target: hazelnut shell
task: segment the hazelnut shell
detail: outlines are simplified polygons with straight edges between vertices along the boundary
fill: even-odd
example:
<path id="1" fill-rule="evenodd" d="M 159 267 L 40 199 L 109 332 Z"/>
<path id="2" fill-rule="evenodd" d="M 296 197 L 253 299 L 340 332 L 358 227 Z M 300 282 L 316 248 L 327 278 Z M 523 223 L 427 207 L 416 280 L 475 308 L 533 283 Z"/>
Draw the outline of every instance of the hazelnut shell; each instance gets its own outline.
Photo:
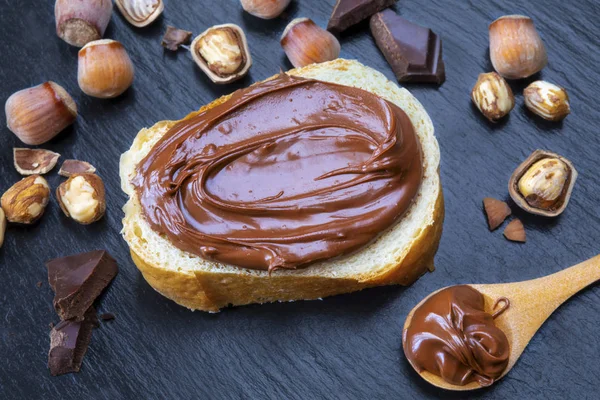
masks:
<path id="1" fill-rule="evenodd" d="M 569 202 L 578 173 L 571 162 L 565 158 L 555 153 L 543 150 L 536 150 L 524 161 L 517 168 L 513 173 L 509 181 L 508 188 L 510 196 L 517 205 L 524 210 L 532 214 L 548 217 L 555 217 L 563 213 Z M 556 204 L 553 209 L 542 209 L 531 206 L 520 192 L 518 188 L 518 183 L 521 178 L 535 162 L 545 158 L 556 158 L 564 162 L 569 170 L 569 176 L 565 184 L 563 191 Z"/>

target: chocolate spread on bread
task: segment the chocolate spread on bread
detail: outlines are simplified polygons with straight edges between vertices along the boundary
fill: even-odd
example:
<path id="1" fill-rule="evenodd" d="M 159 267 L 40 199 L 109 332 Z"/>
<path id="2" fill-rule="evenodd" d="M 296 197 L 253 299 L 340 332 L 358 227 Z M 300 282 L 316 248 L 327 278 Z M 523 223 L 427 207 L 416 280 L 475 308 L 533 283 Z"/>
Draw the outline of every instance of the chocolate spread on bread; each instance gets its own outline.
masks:
<path id="1" fill-rule="evenodd" d="M 495 326 L 494 319 L 509 306 L 508 299 L 502 298 L 505 303 L 504 307 L 493 315 L 484 311 L 485 300 L 481 293 L 468 285 L 461 285 L 444 289 L 434 294 L 415 310 L 408 328 L 404 331 L 403 344 L 405 354 L 412 365 L 419 371 L 425 370 L 442 378 L 449 383 L 462 386 L 472 382 L 477 382 L 482 386 L 488 386 L 501 376 L 508 364 L 510 348 L 508 340 L 504 332 Z"/>
<path id="2" fill-rule="evenodd" d="M 281 74 L 275 78 L 234 93 L 228 100 L 179 123 L 170 129 L 139 165 L 133 181 L 146 219 L 155 231 L 166 236 L 178 248 L 211 260 L 258 270 L 293 269 L 352 252 L 366 245 L 401 218 L 415 199 L 423 178 L 422 151 L 410 119 L 399 107 L 375 95 L 360 89 Z"/>

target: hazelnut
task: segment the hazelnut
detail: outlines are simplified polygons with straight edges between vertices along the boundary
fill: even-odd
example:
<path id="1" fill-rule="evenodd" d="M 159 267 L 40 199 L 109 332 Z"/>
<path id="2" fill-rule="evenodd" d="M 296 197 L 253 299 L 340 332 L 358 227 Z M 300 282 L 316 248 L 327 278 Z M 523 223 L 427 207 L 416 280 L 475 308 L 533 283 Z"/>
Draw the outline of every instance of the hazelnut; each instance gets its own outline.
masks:
<path id="1" fill-rule="evenodd" d="M 538 72 L 544 68 L 548 61 L 545 47 L 536 29 L 532 20 L 528 17 L 520 15 L 509 15 L 496 19 L 489 27 L 490 49 L 490 57 L 495 70 L 506 79 L 517 79 L 526 78 Z"/>
<path id="2" fill-rule="evenodd" d="M 58 36 L 70 45 L 81 47 L 90 42 L 102 38 L 111 18 L 113 7 L 111 0 L 82 0 L 78 1 L 66 0 L 57 0 L 55 4 L 55 11 L 56 31 Z"/>
<path id="3" fill-rule="evenodd" d="M 42 175 L 48 172 L 54 168 L 60 156 L 60 154 L 47 150 L 41 149 L 13 148 L 14 166 L 21 175 L 33 175 L 37 174 Z"/>
<path id="4" fill-rule="evenodd" d="M 132 25 L 136 27 L 144 27 L 150 24 L 158 18 L 162 13 L 164 9 L 164 4 L 163 0 L 115 0 L 116 5 L 126 20 Z"/>
<path id="5" fill-rule="evenodd" d="M 66 216 L 84 225 L 90 224 L 101 219 L 105 212 L 106 206 L 104 185 L 102 179 L 98 176 L 94 174 L 74 174 L 57 188 L 56 195 L 60 206 Z"/>
<path id="6" fill-rule="evenodd" d="M 484 116 L 492 122 L 496 122 L 508 114 L 514 108 L 515 102 L 514 96 L 512 90 L 503 78 L 495 72 L 480 74 L 476 83 L 472 90 L 471 96 L 474 103 Z"/>
<path id="7" fill-rule="evenodd" d="M 525 104 L 530 111 L 543 118 L 550 121 L 559 121 L 567 117 L 570 112 L 570 106 L 568 94 L 564 88 L 545 81 L 535 81 L 528 86 L 524 91 L 524 96 Z"/>
<path id="8" fill-rule="evenodd" d="M 1 249 L 4 241 L 5 235 L 5 234 L 7 223 L 6 219 L 5 214 L 2 208 L 0 208 L 0 247 Z"/>
<path id="9" fill-rule="evenodd" d="M 78 57 L 78 82 L 80 87 L 83 92 L 90 96 L 100 98 L 112 98 L 118 96 L 127 90 L 131 85 L 134 79 L 134 66 L 127 52 L 120 42 L 108 39 L 104 39 L 87 43 L 79 52 Z"/>
<path id="10" fill-rule="evenodd" d="M 0 201 L 3 210 L 9 222 L 25 224 L 31 224 L 40 218 L 43 214 L 48 203 L 50 195 L 50 190 L 47 182 L 41 175 L 33 175 L 23 179 L 15 184 L 4 193 Z"/>
<path id="11" fill-rule="evenodd" d="M 577 176 L 577 172 L 571 163 L 566 159 L 557 154 L 541 150 L 537 150 L 514 171 L 509 183 L 509 192 L 515 203 L 528 212 L 539 215 L 553 217 L 562 213 L 568 204 Z"/>
<path id="12" fill-rule="evenodd" d="M 341 48 L 339 42 L 336 37 L 326 30 L 321 28 L 308 18 L 298 18 L 291 21 L 283 32 L 280 42 L 288 58 L 294 67 L 301 67 L 315 63 L 319 63 L 333 60 L 339 57 Z"/>
<path id="13" fill-rule="evenodd" d="M 290 4 L 291 0 L 241 0 L 241 4 L 244 10 L 250 14 L 259 18 L 266 19 L 272 19 L 278 17 L 284 10 Z"/>
<path id="14" fill-rule="evenodd" d="M 8 128 L 23 142 L 29 145 L 37 145 L 42 144 L 50 140 L 63 130 L 74 122 L 77 116 L 77 107 L 74 101 L 64 88 L 53 82 L 47 82 L 40 85 L 17 92 L 10 96 L 6 102 L 5 107 Z"/>
<path id="15" fill-rule="evenodd" d="M 190 50 L 196 63 L 207 75 L 214 83 L 220 84 L 229 83 L 239 79 L 246 75 L 252 64 L 252 61 L 244 32 L 239 26 L 231 24 L 214 26 L 197 36 L 192 43 Z"/>

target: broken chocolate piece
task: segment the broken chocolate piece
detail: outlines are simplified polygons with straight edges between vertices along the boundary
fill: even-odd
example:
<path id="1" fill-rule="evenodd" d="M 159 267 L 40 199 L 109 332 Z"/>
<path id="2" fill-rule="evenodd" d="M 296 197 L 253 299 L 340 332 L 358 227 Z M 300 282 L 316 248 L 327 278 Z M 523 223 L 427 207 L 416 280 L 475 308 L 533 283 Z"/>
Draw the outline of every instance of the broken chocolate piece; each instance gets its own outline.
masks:
<path id="1" fill-rule="evenodd" d="M 371 31 L 378 46 L 392 68 L 399 82 L 443 83 L 445 79 L 445 68 L 442 56 L 442 45 L 440 37 L 429 29 L 413 23 L 409 21 L 389 9 L 373 15 L 370 21 Z"/>
<path id="2" fill-rule="evenodd" d="M 55 293 L 54 304 L 55 309 L 61 319 L 66 320 L 74 318 L 81 320 L 85 311 L 89 308 L 118 272 L 116 261 L 104 250 L 84 253 L 56 259 L 47 262 L 49 284 Z"/>
<path id="3" fill-rule="evenodd" d="M 64 161 L 58 173 L 60 175 L 66 177 L 70 177 L 75 174 L 94 173 L 96 172 L 96 168 L 89 163 L 84 161 L 70 159 Z"/>
<path id="4" fill-rule="evenodd" d="M 83 358 L 86 352 L 92 336 L 92 329 L 97 326 L 97 317 L 94 307 L 90 307 L 85 313 L 83 321 L 72 320 L 62 321 L 51 329 L 50 336 L 50 348 L 48 356 L 48 366 L 52 376 L 60 375 L 73 372 L 79 372 Z"/>
<path id="5" fill-rule="evenodd" d="M 104 321 L 114 320 L 117 317 L 112 313 L 104 313 L 100 315 L 100 318 Z"/>
<path id="6" fill-rule="evenodd" d="M 393 5 L 398 0 L 338 0 L 334 8 L 327 27 L 328 30 L 333 33 L 340 33 L 352 26 L 370 17 L 374 14 L 387 8 Z"/>
<path id="7" fill-rule="evenodd" d="M 192 35 L 192 32 L 187 31 L 176 28 L 172 26 L 167 26 L 167 30 L 162 40 L 161 45 L 167 49 L 173 51 L 177 51 L 181 45 L 190 44 Z"/>
<path id="8" fill-rule="evenodd" d="M 13 148 L 14 166 L 21 175 L 31 175 L 38 174 L 42 175 L 48 172 L 54 168 L 60 156 L 60 154 L 48 150 L 40 149 L 18 148 Z"/>

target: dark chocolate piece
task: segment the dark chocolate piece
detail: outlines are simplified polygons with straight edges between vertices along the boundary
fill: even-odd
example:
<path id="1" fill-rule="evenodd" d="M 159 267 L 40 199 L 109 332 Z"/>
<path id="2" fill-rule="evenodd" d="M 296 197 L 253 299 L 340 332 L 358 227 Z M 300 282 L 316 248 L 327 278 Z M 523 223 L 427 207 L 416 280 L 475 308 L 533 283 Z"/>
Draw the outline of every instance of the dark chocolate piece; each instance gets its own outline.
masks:
<path id="1" fill-rule="evenodd" d="M 181 45 L 188 44 L 191 42 L 192 32 L 187 31 L 176 28 L 172 26 L 167 26 L 167 30 L 162 40 L 161 45 L 167 49 L 173 51 L 177 51 Z"/>
<path id="2" fill-rule="evenodd" d="M 117 317 L 112 313 L 104 313 L 100 315 L 100 318 L 104 321 L 114 320 Z"/>
<path id="3" fill-rule="evenodd" d="M 374 14 L 391 6 L 397 2 L 397 0 L 338 0 L 334 8 L 327 27 L 328 30 L 333 33 L 339 33 L 356 24 L 370 17 Z"/>
<path id="4" fill-rule="evenodd" d="M 69 256 L 52 260 L 47 263 L 49 284 L 55 293 L 53 305 L 61 320 L 66 320 L 74 318 L 79 319 L 83 318 L 85 311 L 89 308 L 118 272 L 116 261 L 105 251 L 101 250 Z"/>
<path id="5" fill-rule="evenodd" d="M 413 23 L 400 16 L 388 9 L 373 15 L 370 21 L 371 31 L 378 46 L 392 68 L 399 82 L 443 83 L 445 79 L 445 68 L 442 56 L 442 46 L 441 39 L 430 29 Z"/>
<path id="6" fill-rule="evenodd" d="M 50 349 L 48 357 L 48 365 L 51 375 L 54 376 L 75 372 L 79 372 L 83 358 L 86 352 L 91 339 L 93 328 L 97 327 L 98 321 L 94 307 L 90 307 L 86 312 L 82 321 L 72 320 L 62 321 L 53 328 L 50 333 Z"/>

